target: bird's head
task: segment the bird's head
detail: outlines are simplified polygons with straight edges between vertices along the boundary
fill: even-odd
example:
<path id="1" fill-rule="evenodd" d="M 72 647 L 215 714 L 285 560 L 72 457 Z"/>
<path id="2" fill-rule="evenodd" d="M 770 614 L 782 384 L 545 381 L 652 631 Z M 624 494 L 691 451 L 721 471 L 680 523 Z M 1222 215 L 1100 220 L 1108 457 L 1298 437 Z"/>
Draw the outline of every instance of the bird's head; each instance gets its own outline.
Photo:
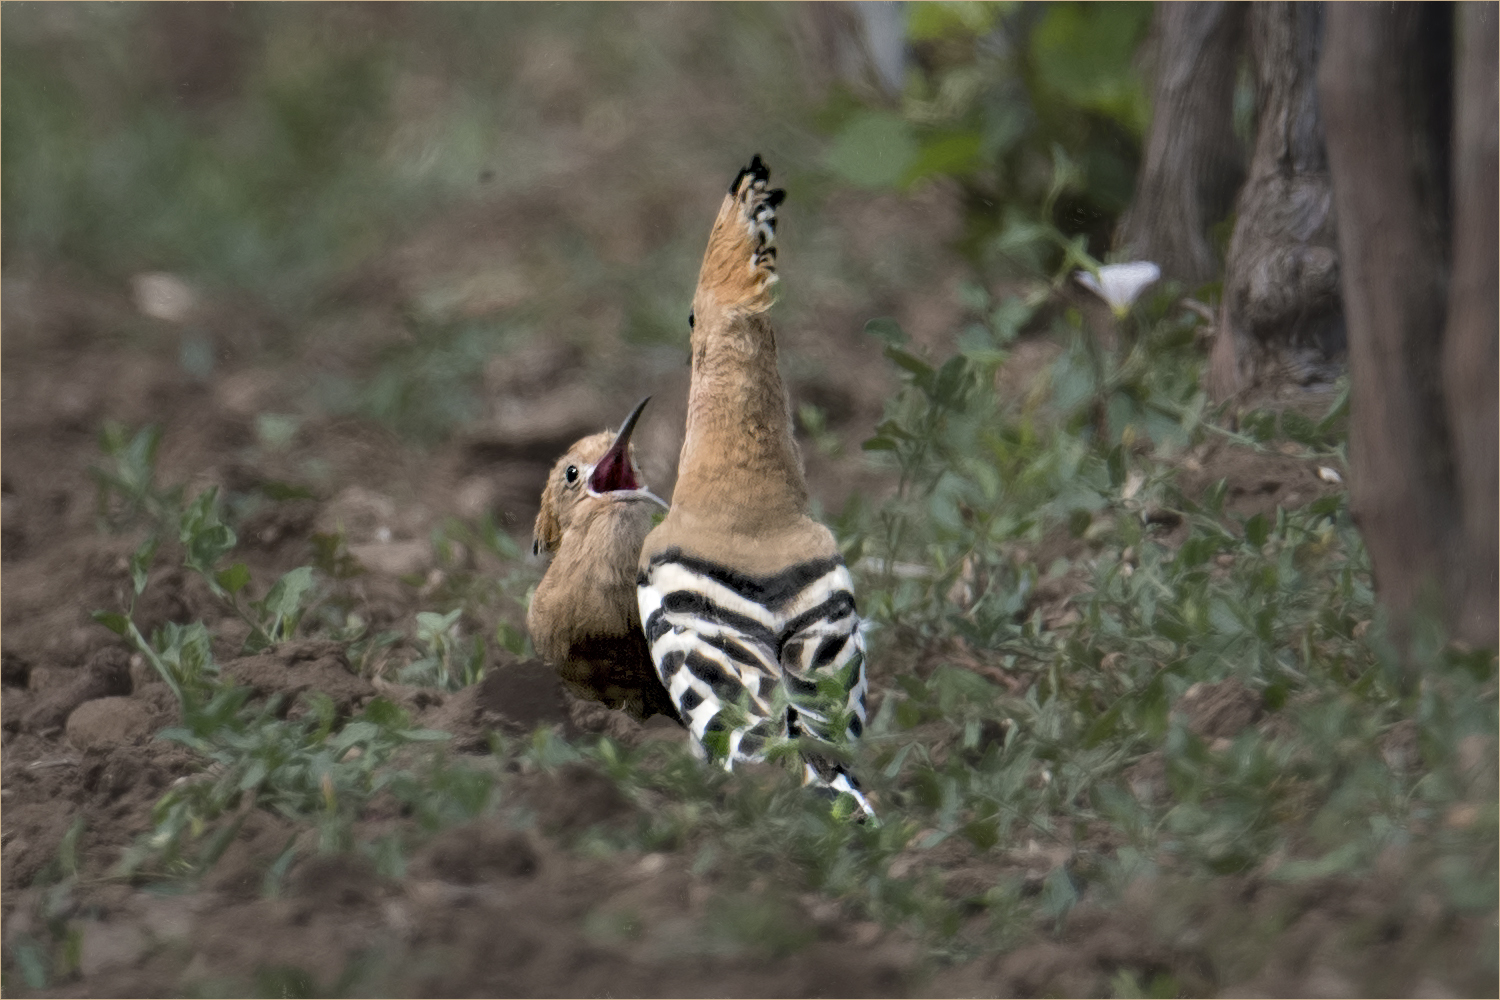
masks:
<path id="1" fill-rule="evenodd" d="M 533 555 L 554 555 L 569 528 L 616 503 L 647 501 L 666 508 L 667 504 L 648 490 L 634 458 L 630 439 L 636 424 L 650 397 L 638 404 L 616 432 L 605 431 L 581 439 L 553 466 L 544 488 L 534 531 Z"/>

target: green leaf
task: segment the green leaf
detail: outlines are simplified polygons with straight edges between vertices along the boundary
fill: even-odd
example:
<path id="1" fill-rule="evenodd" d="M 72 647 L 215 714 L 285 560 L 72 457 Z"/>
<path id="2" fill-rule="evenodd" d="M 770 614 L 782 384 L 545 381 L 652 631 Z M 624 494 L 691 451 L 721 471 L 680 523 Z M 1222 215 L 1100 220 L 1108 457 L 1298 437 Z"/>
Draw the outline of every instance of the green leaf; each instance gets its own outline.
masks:
<path id="1" fill-rule="evenodd" d="M 1363 848 L 1359 842 L 1350 842 L 1317 859 L 1287 861 L 1270 873 L 1270 878 L 1279 881 L 1299 881 L 1339 874 L 1352 870 L 1360 861 Z"/>
<path id="2" fill-rule="evenodd" d="M 1003 299 L 989 315 L 989 325 L 996 340 L 1003 344 L 1008 343 L 1018 337 L 1022 328 L 1031 318 L 1035 310 L 1020 297 L 1011 295 Z"/>
<path id="3" fill-rule="evenodd" d="M 972 821 L 964 826 L 960 832 L 981 852 L 988 851 L 999 842 L 999 831 L 997 825 L 993 819 Z"/>
<path id="4" fill-rule="evenodd" d="M 288 841 L 287 845 L 268 868 L 262 880 L 261 887 L 262 895 L 273 899 L 280 894 L 280 884 L 287 870 L 295 859 L 297 851 L 296 844 L 296 837 L 291 837 Z"/>
<path id="5" fill-rule="evenodd" d="M 1106 4 L 1056 3 L 1048 6 L 1044 18 L 1031 34 L 1030 47 L 1040 84 L 1081 108 L 1102 113 L 1114 119 L 1137 136 L 1144 135 L 1150 112 L 1143 83 L 1135 66 L 1135 50 L 1148 29 L 1151 16 L 1150 3 L 1121 3 Z"/>
<path id="6" fill-rule="evenodd" d="M 1236 609 L 1225 599 L 1221 597 L 1211 601 L 1209 605 L 1208 618 L 1213 629 L 1218 633 L 1229 636 L 1239 635 L 1246 630 L 1240 615 L 1236 613 Z"/>
<path id="7" fill-rule="evenodd" d="M 934 830 L 921 840 L 918 844 L 919 849 L 928 850 L 940 844 L 950 836 L 950 831 L 940 830 Z"/>
<path id="8" fill-rule="evenodd" d="M 361 713 L 362 717 L 383 728 L 396 729 L 405 729 L 410 722 L 408 713 L 387 698 L 377 697 L 370 702 Z"/>
<path id="9" fill-rule="evenodd" d="M 1255 410 L 1242 416 L 1240 423 L 1240 430 L 1246 435 L 1259 442 L 1267 442 L 1275 439 L 1277 431 L 1277 418 L 1275 413 L 1264 410 Z"/>
<path id="10" fill-rule="evenodd" d="M 217 508 L 217 487 L 211 487 L 194 498 L 183 511 L 180 522 L 179 539 L 185 550 L 184 565 L 211 578 L 214 566 L 222 556 L 234 548 L 237 540 L 233 531 L 219 519 Z"/>
<path id="11" fill-rule="evenodd" d="M 893 779 L 899 774 L 903 764 L 916 744 L 908 743 L 897 752 L 884 770 L 884 778 Z"/>
<path id="12" fill-rule="evenodd" d="M 930 378 L 934 370 L 931 364 L 919 357 L 893 344 L 888 344 L 884 350 L 885 356 L 902 368 L 921 378 Z"/>
<path id="13" fill-rule="evenodd" d="M 313 586 L 313 571 L 311 566 L 301 566 L 282 576 L 271 588 L 264 599 L 255 606 L 261 613 L 265 621 L 266 630 L 274 642 L 289 638 L 294 634 L 301 615 L 303 598 Z"/>
<path id="14" fill-rule="evenodd" d="M 1004 363 L 1008 356 L 1007 352 L 997 349 L 995 337 L 984 325 L 975 323 L 968 326 L 958 339 L 958 347 L 961 352 L 973 365 L 995 367 Z"/>
<path id="15" fill-rule="evenodd" d="M 153 535 L 139 546 L 130 558 L 130 566 L 134 593 L 139 596 L 147 586 L 149 571 L 154 561 L 159 544 L 159 536 Z"/>
<path id="16" fill-rule="evenodd" d="M 1313 501 L 1308 507 L 1309 512 L 1317 516 L 1331 516 L 1337 514 L 1341 507 L 1344 499 L 1342 494 L 1333 494 L 1328 496 L 1321 497 Z"/>
<path id="17" fill-rule="evenodd" d="M 1106 458 L 1106 462 L 1111 486 L 1116 489 L 1122 488 L 1127 479 L 1126 459 L 1122 446 L 1116 445 L 1109 450 Z"/>
<path id="18" fill-rule="evenodd" d="M 1317 425 L 1307 416 L 1289 409 L 1281 414 L 1281 431 L 1284 437 L 1296 442 L 1312 447 L 1316 447 L 1322 444 L 1322 436 Z"/>
<path id="19" fill-rule="evenodd" d="M 219 572 L 215 578 L 219 585 L 227 592 L 232 595 L 236 594 L 247 585 L 250 579 L 250 575 L 247 565 L 242 563 L 235 563 L 226 569 Z"/>
<path id="20" fill-rule="evenodd" d="M 283 616 L 293 614 L 298 610 L 302 596 L 311 588 L 313 580 L 311 566 L 302 566 L 288 572 L 276 582 L 268 593 L 264 603 L 267 611 L 273 614 Z"/>
<path id="21" fill-rule="evenodd" d="M 939 369 L 931 395 L 935 402 L 942 405 L 952 406 L 960 402 L 963 390 L 970 371 L 968 359 L 961 354 L 955 354 Z"/>
<path id="22" fill-rule="evenodd" d="M 268 768 L 265 761 L 257 759 L 252 761 L 236 785 L 240 791 L 249 791 L 258 787 L 268 774 Z"/>
<path id="23" fill-rule="evenodd" d="M 1316 425 L 1316 429 L 1319 436 L 1331 436 L 1341 420 L 1348 416 L 1350 403 L 1350 384 L 1345 380 L 1338 395 L 1326 414 Z"/>
<path id="24" fill-rule="evenodd" d="M 500 646 L 518 657 L 525 656 L 527 647 L 528 637 L 526 633 L 504 621 L 496 623 L 496 641 Z"/>
<path id="25" fill-rule="evenodd" d="M 1043 882 L 1040 901 L 1043 912 L 1055 918 L 1062 918 L 1078 901 L 1078 893 L 1065 867 L 1059 866 L 1047 875 Z"/>
<path id="26" fill-rule="evenodd" d="M 984 165 L 983 148 L 983 136 L 976 130 L 953 132 L 928 139 L 921 143 L 919 153 L 903 179 L 903 185 L 908 186 L 917 180 L 930 176 L 943 176 L 962 177 L 973 173 Z"/>
<path id="27" fill-rule="evenodd" d="M 15 962 L 27 987 L 33 990 L 43 990 L 47 987 L 49 963 L 43 950 L 25 931 L 16 933 L 14 942 L 10 947 Z"/>
<path id="28" fill-rule="evenodd" d="M 91 618 L 123 637 L 130 631 L 130 620 L 126 615 L 118 613 L 101 611 L 94 611 Z"/>
<path id="29" fill-rule="evenodd" d="M 982 36 L 991 30 L 1001 14 L 1001 5 L 960 0 L 936 0 L 933 2 L 913 4 L 907 8 L 907 38 L 913 42 L 941 40 L 951 38 L 970 38 Z"/>
<path id="30" fill-rule="evenodd" d="M 284 501 L 300 499 L 316 499 L 316 493 L 307 487 L 278 481 L 266 481 L 259 484 L 257 489 L 268 498 L 275 501 Z"/>
<path id="31" fill-rule="evenodd" d="M 876 317 L 866 322 L 863 330 L 866 335 L 877 337 L 888 344 L 898 346 L 904 344 L 909 340 L 908 336 L 894 319 L 889 317 Z"/>
<path id="32" fill-rule="evenodd" d="M 1164 615 L 1160 615 L 1152 623 L 1153 630 L 1158 634 L 1177 644 L 1187 644 L 1192 636 L 1191 630 L 1181 622 L 1172 619 Z"/>
<path id="33" fill-rule="evenodd" d="M 443 741 L 452 739 L 452 734 L 445 731 L 433 729 L 408 729 L 398 731 L 396 735 L 405 740 L 414 741 L 424 741 L 428 742 Z"/>
<path id="34" fill-rule="evenodd" d="M 455 625 L 462 614 L 462 608 L 457 608 L 446 614 L 441 614 L 430 612 L 419 612 L 416 616 L 416 632 L 418 640 L 430 646 L 434 646 L 446 641 L 449 630 Z"/>
<path id="35" fill-rule="evenodd" d="M 1269 537 L 1270 527 L 1264 515 L 1258 513 L 1245 523 L 1245 537 L 1248 543 L 1258 550 L 1265 545 Z"/>
<path id="36" fill-rule="evenodd" d="M 355 720 L 350 722 L 335 736 L 329 742 L 329 747 L 336 753 L 343 751 L 357 743 L 373 741 L 379 734 L 381 729 L 372 721 Z"/>
<path id="37" fill-rule="evenodd" d="M 878 434 L 901 440 L 912 441 L 917 437 L 895 420 L 887 419 L 878 424 L 875 429 Z"/>

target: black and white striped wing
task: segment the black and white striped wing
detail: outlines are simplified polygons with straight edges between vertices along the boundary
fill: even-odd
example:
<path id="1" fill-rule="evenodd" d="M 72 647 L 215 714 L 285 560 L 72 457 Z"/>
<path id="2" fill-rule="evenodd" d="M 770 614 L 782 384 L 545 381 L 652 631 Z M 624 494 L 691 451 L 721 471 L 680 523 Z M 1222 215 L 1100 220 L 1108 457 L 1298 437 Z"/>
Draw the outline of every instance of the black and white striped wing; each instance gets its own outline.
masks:
<path id="1" fill-rule="evenodd" d="M 856 611 L 850 573 L 840 560 L 800 590 L 785 612 L 786 619 L 780 632 L 779 659 L 788 695 L 806 732 L 828 742 L 861 737 L 865 726 L 867 688 L 862 623 Z"/>
<path id="2" fill-rule="evenodd" d="M 791 705 L 788 723 L 789 735 L 806 733 L 828 744 L 857 739 L 863 734 L 866 722 L 867 681 L 862 623 L 855 608 L 851 578 L 847 567 L 840 561 L 804 590 L 788 612 L 789 618 L 782 631 L 780 657 L 785 688 Z M 852 774 L 840 764 L 812 753 L 803 753 L 804 782 L 852 795 L 866 815 L 874 819 L 875 813 Z"/>
<path id="3" fill-rule="evenodd" d="M 779 734 L 772 718 L 773 692 L 780 678 L 775 614 L 722 579 L 723 573 L 698 560 L 658 557 L 643 573 L 637 587 L 641 618 L 655 668 L 686 726 L 711 759 L 729 768 L 736 759 L 761 760 L 766 739 Z"/>
<path id="4" fill-rule="evenodd" d="M 805 734 L 827 742 L 837 742 L 836 727 L 847 737 L 857 738 L 864 729 L 866 686 L 863 641 L 847 569 L 838 558 L 801 563 L 771 577 L 750 577 L 671 550 L 656 556 L 640 577 L 638 592 L 642 620 L 658 675 L 705 755 L 729 770 L 737 760 L 762 761 L 767 739 Z M 805 778 L 811 783 L 849 792 L 873 815 L 863 795 L 841 765 L 808 757 Z"/>

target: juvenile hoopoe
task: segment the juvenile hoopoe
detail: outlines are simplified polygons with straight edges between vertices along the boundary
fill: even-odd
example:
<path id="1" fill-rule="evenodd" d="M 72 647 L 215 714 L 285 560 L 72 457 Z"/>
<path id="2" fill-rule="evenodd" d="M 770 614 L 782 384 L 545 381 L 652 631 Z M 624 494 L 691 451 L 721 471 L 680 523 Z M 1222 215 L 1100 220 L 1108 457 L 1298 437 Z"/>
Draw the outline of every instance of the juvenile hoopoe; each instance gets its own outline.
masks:
<path id="1" fill-rule="evenodd" d="M 769 738 L 806 737 L 827 744 L 840 735 L 859 738 L 866 722 L 864 648 L 849 575 L 830 530 L 810 518 L 801 457 L 793 438 L 789 400 L 778 370 L 774 333 L 766 316 L 776 275 L 775 212 L 785 192 L 768 188 L 769 172 L 758 155 L 736 177 L 713 225 L 690 312 L 691 376 L 687 423 L 672 506 L 665 519 L 647 536 L 641 552 L 638 597 L 653 662 L 682 719 L 708 758 L 730 770 L 736 761 L 763 761 Z M 845 767 L 803 743 L 803 783 L 851 795 L 866 816 L 875 814 Z"/>
<path id="2" fill-rule="evenodd" d="M 631 451 L 630 437 L 649 397 L 634 408 L 617 433 L 603 432 L 581 439 L 556 463 L 547 480 L 534 530 L 533 553 L 551 559 L 528 609 L 527 626 L 538 654 L 556 669 L 563 682 L 579 695 L 625 711 L 641 720 L 658 713 L 675 718 L 677 713 L 652 665 L 638 613 L 635 589 L 639 550 L 653 523 L 653 513 L 668 506 L 646 488 Z"/>

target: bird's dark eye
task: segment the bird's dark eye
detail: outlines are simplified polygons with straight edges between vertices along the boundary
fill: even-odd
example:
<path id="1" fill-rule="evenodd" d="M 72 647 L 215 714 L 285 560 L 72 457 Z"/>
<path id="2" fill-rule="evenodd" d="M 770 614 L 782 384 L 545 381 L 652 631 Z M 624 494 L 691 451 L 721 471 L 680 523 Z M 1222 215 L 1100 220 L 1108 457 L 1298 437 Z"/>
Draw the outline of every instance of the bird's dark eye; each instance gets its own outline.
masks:
<path id="1" fill-rule="evenodd" d="M 572 484 L 578 480 L 579 476 L 579 471 L 578 467 L 574 465 L 569 465 L 565 471 L 565 479 L 567 483 Z"/>
<path id="2" fill-rule="evenodd" d="M 690 329 L 691 330 L 695 328 L 695 312 L 691 310 L 688 318 Z"/>

